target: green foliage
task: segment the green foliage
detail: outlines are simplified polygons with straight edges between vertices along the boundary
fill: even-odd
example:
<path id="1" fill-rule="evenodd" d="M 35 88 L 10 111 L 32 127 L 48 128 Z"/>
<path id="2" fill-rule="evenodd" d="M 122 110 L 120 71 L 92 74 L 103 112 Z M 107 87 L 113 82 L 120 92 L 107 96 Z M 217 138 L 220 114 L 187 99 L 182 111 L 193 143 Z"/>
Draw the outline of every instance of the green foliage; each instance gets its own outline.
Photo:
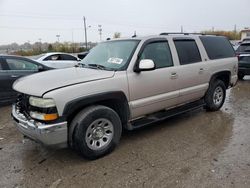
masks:
<path id="1" fill-rule="evenodd" d="M 121 33 L 119 32 L 115 32 L 113 36 L 113 38 L 120 38 L 121 37 Z"/>
<path id="2" fill-rule="evenodd" d="M 68 42 L 62 43 L 57 43 L 59 42 L 52 44 L 47 44 L 45 47 L 41 44 L 34 46 L 33 47 L 31 50 L 18 50 L 11 53 L 11 54 L 15 55 L 26 56 L 31 56 L 38 55 L 42 53 L 53 52 L 58 52 L 73 53 L 77 53 L 82 52 L 87 50 L 84 47 L 80 47 L 79 44 L 75 43 L 66 43 Z"/>

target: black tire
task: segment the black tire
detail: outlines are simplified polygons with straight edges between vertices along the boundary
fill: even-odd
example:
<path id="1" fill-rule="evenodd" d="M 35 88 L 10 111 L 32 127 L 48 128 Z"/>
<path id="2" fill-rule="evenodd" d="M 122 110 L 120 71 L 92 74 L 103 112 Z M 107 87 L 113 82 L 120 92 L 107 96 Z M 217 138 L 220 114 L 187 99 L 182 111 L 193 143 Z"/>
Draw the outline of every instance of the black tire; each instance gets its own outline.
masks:
<path id="1" fill-rule="evenodd" d="M 245 75 L 240 73 L 239 75 L 238 73 L 238 76 L 239 80 L 243 80 L 243 79 Z"/>
<path id="2" fill-rule="evenodd" d="M 219 80 L 215 80 L 214 82 L 210 84 L 209 88 L 205 96 L 205 104 L 206 104 L 205 108 L 209 111 L 216 111 L 220 109 L 223 105 L 226 97 L 226 87 L 223 81 Z M 216 100 L 215 93 L 217 93 L 218 89 L 220 91 L 222 91 L 222 97 L 216 97 L 221 100 Z"/>
<path id="3" fill-rule="evenodd" d="M 121 121 L 118 115 L 115 111 L 110 108 L 103 106 L 97 105 L 99 106 L 91 106 L 86 108 L 77 114 L 77 115 L 72 122 L 70 126 L 71 126 L 75 127 L 73 132 L 72 130 L 72 146 L 79 154 L 85 158 L 92 160 L 99 158 L 113 151 L 118 144 L 119 143 L 122 131 L 122 126 Z M 93 133 L 94 134 L 90 126 L 94 126 L 92 124 L 96 121 L 100 120 L 101 119 L 105 120 L 107 121 L 113 125 L 113 129 L 112 131 L 113 133 L 111 138 L 109 138 L 109 142 L 104 144 L 107 144 L 96 150 L 91 148 L 90 142 L 88 142 L 87 133 L 90 129 L 92 131 L 91 136 Z M 98 146 L 94 144 L 94 146 L 93 147 L 97 148 Z M 95 143 L 99 142 L 98 141 L 94 140 Z M 95 139 L 92 136 L 91 137 L 91 139 Z M 106 134 L 104 130 L 103 134 Z"/>

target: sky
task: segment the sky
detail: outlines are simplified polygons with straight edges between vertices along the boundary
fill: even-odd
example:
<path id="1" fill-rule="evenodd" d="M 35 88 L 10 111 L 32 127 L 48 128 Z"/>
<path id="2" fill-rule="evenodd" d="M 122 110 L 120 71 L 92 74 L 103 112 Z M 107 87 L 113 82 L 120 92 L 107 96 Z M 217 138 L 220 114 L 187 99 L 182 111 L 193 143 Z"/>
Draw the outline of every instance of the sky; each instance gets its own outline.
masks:
<path id="1" fill-rule="evenodd" d="M 87 35 L 88 41 L 96 42 L 100 42 L 100 36 L 98 30 L 98 25 L 101 25 L 102 31 L 102 40 L 113 37 L 115 32 L 120 32 L 122 37 L 129 37 L 133 35 L 135 31 L 140 36 L 156 34 L 163 32 L 180 32 L 182 25 L 184 32 L 199 32 L 205 30 L 233 30 L 235 25 L 239 31 L 246 27 L 250 27 L 250 0 L 0 0 L 0 44 L 8 44 L 16 42 L 20 44 L 27 42 L 33 43 L 41 40 L 43 42 L 55 42 L 59 39 L 55 35 L 60 35 L 59 42 L 84 42 L 84 31 L 83 16 L 85 16 L 87 25 Z"/>

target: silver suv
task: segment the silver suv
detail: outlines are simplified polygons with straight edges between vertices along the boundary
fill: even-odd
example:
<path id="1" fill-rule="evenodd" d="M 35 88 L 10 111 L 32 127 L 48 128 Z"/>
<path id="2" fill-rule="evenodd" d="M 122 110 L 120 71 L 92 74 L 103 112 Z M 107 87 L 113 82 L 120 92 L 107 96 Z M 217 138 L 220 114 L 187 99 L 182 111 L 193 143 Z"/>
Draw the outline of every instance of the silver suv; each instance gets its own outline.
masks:
<path id="1" fill-rule="evenodd" d="M 13 87 L 19 94 L 16 104 L 13 105 L 12 116 L 18 129 L 29 138 L 49 146 L 69 146 L 77 151 L 84 157 L 91 159 L 95 159 L 111 152 L 119 142 L 123 129 L 132 130 L 183 112 L 204 106 L 208 111 L 215 111 L 220 109 L 224 102 L 227 89 L 235 85 L 237 81 L 238 62 L 231 44 L 225 37 L 190 34 L 176 34 L 164 33 L 157 36 L 111 40 L 100 43 L 83 59 L 78 67 L 49 71 L 22 78 L 15 82 Z"/>

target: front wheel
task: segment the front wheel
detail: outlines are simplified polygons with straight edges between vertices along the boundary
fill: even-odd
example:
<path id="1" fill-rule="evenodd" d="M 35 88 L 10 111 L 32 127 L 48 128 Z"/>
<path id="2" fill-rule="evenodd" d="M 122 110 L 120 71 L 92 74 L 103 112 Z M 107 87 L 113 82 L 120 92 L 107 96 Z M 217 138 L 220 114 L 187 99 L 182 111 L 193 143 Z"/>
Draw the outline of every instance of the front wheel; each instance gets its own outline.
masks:
<path id="1" fill-rule="evenodd" d="M 224 103 L 226 95 L 226 88 L 224 82 L 220 80 L 217 80 L 213 82 L 215 83 L 211 83 L 207 92 L 205 96 L 206 109 L 209 111 L 216 111 L 220 109 Z"/>
<path id="2" fill-rule="evenodd" d="M 119 142 L 121 136 L 122 128 L 121 122 L 119 116 L 115 111 L 110 108 L 103 106 L 91 106 L 81 111 L 75 118 L 72 122 L 72 126 L 75 126 L 75 130 L 73 132 L 73 147 L 84 157 L 90 159 L 96 159 L 105 155 L 113 151 Z"/>

